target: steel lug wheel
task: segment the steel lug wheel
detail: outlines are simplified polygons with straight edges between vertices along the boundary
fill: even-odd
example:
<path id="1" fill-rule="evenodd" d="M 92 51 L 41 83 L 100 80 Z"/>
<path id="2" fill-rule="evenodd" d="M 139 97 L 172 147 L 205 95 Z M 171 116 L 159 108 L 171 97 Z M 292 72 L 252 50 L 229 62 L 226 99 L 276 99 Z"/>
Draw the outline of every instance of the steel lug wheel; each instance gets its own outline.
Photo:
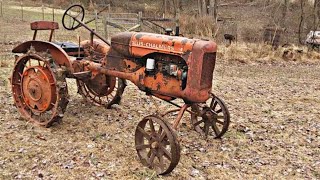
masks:
<path id="1" fill-rule="evenodd" d="M 61 120 L 68 104 L 68 96 L 67 87 L 65 79 L 65 70 L 61 67 L 56 66 L 49 54 L 42 52 L 29 52 L 21 56 L 17 60 L 13 72 L 11 80 L 13 96 L 15 104 L 18 110 L 25 119 L 41 126 L 48 127 L 54 122 Z"/>
<path id="2" fill-rule="evenodd" d="M 156 170 L 158 174 L 162 175 L 170 173 L 174 169 L 178 163 L 180 159 L 180 147 L 176 137 L 175 133 L 167 122 L 156 116 L 146 116 L 143 120 L 139 122 L 135 132 L 135 145 L 137 152 L 142 164 L 152 169 Z"/>
<path id="3" fill-rule="evenodd" d="M 123 93 L 126 86 L 126 80 L 115 77 L 109 76 L 102 74 L 98 74 L 95 78 L 86 82 L 80 81 L 82 80 L 77 80 L 78 92 L 79 94 L 83 96 L 84 99 L 88 102 L 98 106 L 104 106 L 111 109 L 111 105 L 120 103 L 122 96 Z"/>
<path id="4" fill-rule="evenodd" d="M 211 99 L 211 101 L 210 105 L 194 104 L 192 106 L 192 111 L 197 112 L 196 114 L 192 114 L 191 116 L 191 120 L 195 130 L 201 134 L 206 136 L 207 138 L 210 134 L 211 135 L 215 138 L 220 138 L 225 134 L 228 129 L 230 122 L 230 115 L 228 110 L 224 102 L 219 98 L 215 96 Z"/>

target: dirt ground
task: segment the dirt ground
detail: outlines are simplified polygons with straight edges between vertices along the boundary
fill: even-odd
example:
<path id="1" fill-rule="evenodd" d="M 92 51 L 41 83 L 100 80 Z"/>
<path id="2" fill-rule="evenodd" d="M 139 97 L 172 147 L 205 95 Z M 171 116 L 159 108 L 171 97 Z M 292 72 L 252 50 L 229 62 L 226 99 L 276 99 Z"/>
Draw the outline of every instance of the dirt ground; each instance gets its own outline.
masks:
<path id="1" fill-rule="evenodd" d="M 122 104 L 111 109 L 107 109 L 86 104 L 76 92 L 74 81 L 69 81 L 70 102 L 62 122 L 48 129 L 34 126 L 21 118 L 14 105 L 11 95 L 10 85 L 7 80 L 11 72 L 12 67 L 1 67 L 0 86 L 0 179 L 33 179 L 37 178 L 52 179 L 246 179 L 320 179 L 320 173 L 320 66 L 315 64 L 311 65 L 295 64 L 291 63 L 274 65 L 262 64 L 246 64 L 218 62 L 214 76 L 214 85 L 213 92 L 225 100 L 231 114 L 231 125 L 229 130 L 221 140 L 209 138 L 206 140 L 190 128 L 186 122 L 182 124 L 178 133 L 181 147 L 181 157 L 180 162 L 172 173 L 167 176 L 156 176 L 154 172 L 142 166 L 138 159 L 134 146 L 134 131 L 138 122 L 145 116 L 153 113 L 155 109 L 146 96 L 131 85 L 125 89 Z M 162 109 L 172 107 L 161 102 Z M 190 121 L 188 115 L 184 117 L 184 122 Z"/>

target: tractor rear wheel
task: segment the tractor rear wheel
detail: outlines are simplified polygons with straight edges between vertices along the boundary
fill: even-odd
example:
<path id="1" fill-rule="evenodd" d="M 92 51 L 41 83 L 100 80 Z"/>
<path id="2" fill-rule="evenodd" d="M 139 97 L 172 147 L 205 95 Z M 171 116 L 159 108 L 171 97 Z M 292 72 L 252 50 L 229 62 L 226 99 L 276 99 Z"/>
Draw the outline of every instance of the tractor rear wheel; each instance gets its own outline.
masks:
<path id="1" fill-rule="evenodd" d="M 121 100 L 122 95 L 126 86 L 126 80 L 115 77 L 109 76 L 103 74 L 99 74 L 93 79 L 87 80 L 86 82 L 79 80 L 77 80 L 78 92 L 81 96 L 82 95 L 84 99 L 88 102 L 98 106 L 104 106 L 110 109 L 113 104 L 119 104 Z"/>
<path id="2" fill-rule="evenodd" d="M 11 81 L 14 102 L 19 112 L 21 113 L 22 117 L 29 121 L 41 126 L 47 127 L 51 126 L 54 122 L 61 120 L 68 104 L 68 92 L 65 77 L 65 71 L 64 67 L 57 66 L 49 54 L 44 52 L 29 51 L 28 53 L 21 56 L 16 60 L 15 66 L 12 74 Z"/>

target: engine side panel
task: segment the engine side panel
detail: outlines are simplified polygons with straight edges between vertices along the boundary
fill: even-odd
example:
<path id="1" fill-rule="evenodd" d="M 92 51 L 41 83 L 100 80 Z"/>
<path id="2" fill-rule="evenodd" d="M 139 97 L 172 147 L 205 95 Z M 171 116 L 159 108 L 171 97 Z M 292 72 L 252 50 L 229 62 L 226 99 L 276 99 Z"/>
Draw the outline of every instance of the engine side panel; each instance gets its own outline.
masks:
<path id="1" fill-rule="evenodd" d="M 194 102 L 205 102 L 210 96 L 212 85 L 213 73 L 215 65 L 217 45 L 211 41 L 194 40 L 181 37 L 177 37 L 162 35 L 147 33 L 133 33 L 125 32 L 118 35 L 112 39 L 111 48 L 106 58 L 107 64 L 106 68 L 110 70 L 119 71 L 126 73 L 131 73 L 131 75 L 127 74 L 126 77 L 136 84 L 140 89 L 153 94 L 176 98 L 181 98 L 187 101 Z M 154 69 L 151 71 L 146 68 L 148 58 L 155 62 Z M 128 67 L 132 67 L 136 65 L 134 69 L 129 70 Z"/>

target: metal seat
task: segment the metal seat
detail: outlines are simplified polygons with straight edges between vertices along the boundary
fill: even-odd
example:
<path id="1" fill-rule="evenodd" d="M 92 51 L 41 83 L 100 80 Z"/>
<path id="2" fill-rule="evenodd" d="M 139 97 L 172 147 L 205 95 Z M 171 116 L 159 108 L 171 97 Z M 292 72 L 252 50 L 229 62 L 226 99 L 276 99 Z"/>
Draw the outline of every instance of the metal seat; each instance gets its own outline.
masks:
<path id="1" fill-rule="evenodd" d="M 49 38 L 49 42 L 51 42 L 54 31 L 54 30 L 59 29 L 59 24 L 57 22 L 49 21 L 36 21 L 31 23 L 31 30 L 32 30 L 36 31 L 34 33 L 33 40 L 35 40 L 37 35 L 37 31 L 40 30 L 51 30 L 51 32 Z"/>

